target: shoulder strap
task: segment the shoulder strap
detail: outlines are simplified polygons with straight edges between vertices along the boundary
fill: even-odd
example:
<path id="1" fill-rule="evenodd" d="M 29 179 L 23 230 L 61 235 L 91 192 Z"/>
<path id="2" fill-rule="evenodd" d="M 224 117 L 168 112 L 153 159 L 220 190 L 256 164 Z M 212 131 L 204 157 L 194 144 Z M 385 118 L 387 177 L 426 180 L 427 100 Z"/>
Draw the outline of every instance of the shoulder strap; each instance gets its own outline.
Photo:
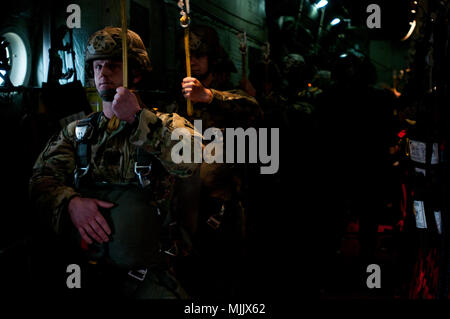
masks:
<path id="1" fill-rule="evenodd" d="M 75 188 L 79 187 L 80 178 L 84 176 L 88 173 L 90 165 L 91 157 L 91 141 L 93 137 L 94 137 L 98 127 L 97 123 L 101 112 L 96 112 L 85 118 L 78 121 L 75 129 L 76 147 L 76 167 L 74 173 L 74 182 Z"/>

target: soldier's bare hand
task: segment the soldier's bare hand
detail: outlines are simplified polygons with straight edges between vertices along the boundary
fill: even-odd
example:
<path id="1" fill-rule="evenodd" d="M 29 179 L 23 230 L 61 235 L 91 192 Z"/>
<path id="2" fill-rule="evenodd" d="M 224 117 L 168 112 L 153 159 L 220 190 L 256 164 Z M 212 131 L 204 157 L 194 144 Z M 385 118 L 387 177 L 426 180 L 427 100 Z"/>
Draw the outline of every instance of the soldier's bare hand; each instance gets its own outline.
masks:
<path id="1" fill-rule="evenodd" d="M 73 197 L 68 204 L 68 211 L 71 219 L 74 225 L 79 232 L 82 238 L 86 243 L 91 244 L 93 239 L 99 243 L 108 242 L 108 235 L 111 234 L 111 230 L 106 221 L 100 212 L 98 207 L 109 208 L 114 207 L 114 204 L 96 199 L 79 197 Z"/>
<path id="2" fill-rule="evenodd" d="M 200 81 L 195 78 L 191 77 L 186 77 L 181 84 L 183 96 L 188 99 L 195 103 L 197 102 L 208 103 L 212 100 L 213 94 L 210 89 L 205 88 Z"/>
<path id="3" fill-rule="evenodd" d="M 138 102 L 137 98 L 134 93 L 127 89 L 123 87 L 118 87 L 112 103 L 112 109 L 114 113 L 119 120 L 123 120 L 129 123 L 133 123 L 135 118 L 135 114 L 141 109 Z"/>

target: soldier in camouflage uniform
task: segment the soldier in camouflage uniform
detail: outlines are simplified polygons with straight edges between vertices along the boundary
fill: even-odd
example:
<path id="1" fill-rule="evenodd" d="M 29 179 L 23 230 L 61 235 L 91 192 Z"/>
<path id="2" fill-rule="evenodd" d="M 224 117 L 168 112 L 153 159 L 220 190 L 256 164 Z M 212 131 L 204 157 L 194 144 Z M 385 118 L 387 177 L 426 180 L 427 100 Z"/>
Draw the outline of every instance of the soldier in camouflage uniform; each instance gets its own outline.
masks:
<path id="1" fill-rule="evenodd" d="M 184 128 L 194 137 L 193 127 L 188 121 L 176 114 L 164 114 L 146 110 L 132 90 L 122 87 L 122 54 L 121 29 L 108 27 L 94 33 L 89 39 L 86 52 L 86 70 L 94 77 L 96 88 L 103 101 L 103 112 L 98 112 L 85 119 L 71 123 L 49 141 L 35 163 L 30 183 L 30 196 L 37 210 L 51 225 L 56 233 L 66 237 L 72 235 L 91 263 L 97 265 L 105 293 L 133 298 L 182 298 L 187 296 L 171 272 L 168 257 L 174 254 L 170 249 L 172 239 L 164 235 L 167 224 L 173 225 L 173 199 L 174 180 L 194 174 L 198 171 L 198 163 L 174 163 L 171 157 L 172 146 L 179 141 L 171 141 L 171 134 L 175 128 Z M 151 67 L 145 47 L 137 34 L 129 30 L 127 36 L 130 71 L 130 88 L 136 85 L 144 72 L 150 71 Z M 121 122 L 116 130 L 108 129 L 108 123 L 114 114 Z"/>
<path id="2" fill-rule="evenodd" d="M 193 102 L 194 112 L 193 116 L 187 118 L 192 122 L 193 119 L 203 119 L 203 128 L 215 127 L 219 128 L 232 127 L 246 127 L 255 126 L 256 121 L 262 116 L 260 108 L 256 100 L 242 90 L 234 89 L 230 83 L 223 83 L 220 79 L 222 78 L 220 73 L 224 72 L 222 66 L 227 65 L 233 69 L 229 70 L 233 73 L 234 66 L 219 42 L 219 38 L 216 31 L 213 28 L 205 26 L 192 26 L 190 29 L 190 43 L 191 65 L 192 77 L 184 77 L 181 84 L 181 90 L 185 99 L 189 99 Z M 178 113 L 184 116 L 186 112 L 186 103 L 184 99 L 178 102 Z"/>
<path id="3" fill-rule="evenodd" d="M 183 277 L 187 289 L 193 296 L 217 296 L 224 297 L 235 295 L 239 289 L 242 260 L 243 240 L 245 233 L 245 195 L 247 164 L 227 164 L 215 163 L 209 164 L 203 163 L 200 170 L 201 186 L 201 206 L 199 210 L 197 231 L 193 239 L 195 254 L 189 258 L 180 261 L 180 271 L 187 271 Z M 212 127 L 220 129 L 241 127 L 245 128 L 258 126 L 262 115 L 259 105 L 255 99 L 242 90 L 233 88 L 226 73 L 237 71 L 221 45 L 216 31 L 208 26 L 190 26 L 190 51 L 192 76 L 183 78 L 181 82 L 181 90 L 176 89 L 179 95 L 176 102 L 176 112 L 188 118 L 190 122 L 201 119 L 203 130 Z M 192 116 L 187 115 L 186 98 L 192 101 L 194 111 Z M 180 48 L 184 46 L 180 37 Z"/>

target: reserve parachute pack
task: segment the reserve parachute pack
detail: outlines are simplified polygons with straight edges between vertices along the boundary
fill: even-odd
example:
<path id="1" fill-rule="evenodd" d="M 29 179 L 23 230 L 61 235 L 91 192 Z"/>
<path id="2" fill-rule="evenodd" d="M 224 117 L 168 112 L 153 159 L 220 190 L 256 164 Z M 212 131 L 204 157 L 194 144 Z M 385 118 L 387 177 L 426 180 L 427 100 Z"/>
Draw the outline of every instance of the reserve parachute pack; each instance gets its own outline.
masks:
<path id="1" fill-rule="evenodd" d="M 102 260 L 115 265 L 121 268 L 132 269 L 143 267 L 162 262 L 162 248 L 160 238 L 162 229 L 163 221 L 159 208 L 152 204 L 151 192 L 149 188 L 142 188 L 136 185 L 124 185 L 100 183 L 96 183 L 89 187 L 84 187 L 79 190 L 83 196 L 87 197 L 96 198 L 105 201 L 115 203 L 114 207 L 110 209 L 101 208 L 100 211 L 111 229 L 111 233 L 109 237 L 109 242 L 101 244 L 94 243 L 84 248 L 87 256 L 90 261 L 97 261 Z"/>
<path id="2" fill-rule="evenodd" d="M 150 178 L 152 167 L 151 156 L 138 148 L 136 154 L 135 171 L 138 182 L 134 184 L 114 184 L 103 182 L 91 182 L 87 176 L 90 168 L 91 154 L 91 141 L 95 137 L 99 113 L 95 113 L 89 117 L 78 122 L 75 131 L 77 146 L 76 168 L 74 174 L 74 183 L 77 190 L 85 197 L 94 198 L 116 204 L 110 209 L 99 208 L 102 214 L 110 227 L 112 232 L 107 243 L 100 244 L 95 242 L 88 246 L 82 240 L 77 230 L 73 227 L 74 236 L 78 246 L 83 248 L 88 260 L 93 262 L 102 261 L 127 269 L 134 269 L 160 263 L 164 261 L 164 245 L 161 241 L 163 225 L 167 223 L 166 218 L 161 212 L 153 198 Z M 85 178 L 88 182 L 80 182 Z"/>

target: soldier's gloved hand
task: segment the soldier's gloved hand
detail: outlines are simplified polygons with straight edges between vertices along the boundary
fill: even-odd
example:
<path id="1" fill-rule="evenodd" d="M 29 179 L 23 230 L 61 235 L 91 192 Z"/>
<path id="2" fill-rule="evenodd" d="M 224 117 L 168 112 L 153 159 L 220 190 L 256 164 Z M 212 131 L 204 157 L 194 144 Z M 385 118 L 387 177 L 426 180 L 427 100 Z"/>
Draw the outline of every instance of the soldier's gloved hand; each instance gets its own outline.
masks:
<path id="1" fill-rule="evenodd" d="M 91 237 L 99 243 L 108 242 L 108 235 L 111 234 L 111 229 L 97 207 L 112 208 L 115 204 L 91 198 L 75 197 L 70 200 L 68 207 L 68 211 L 71 219 L 74 225 L 79 232 L 82 238 L 88 245 L 92 243 Z"/>
<path id="2" fill-rule="evenodd" d="M 206 88 L 202 85 L 200 81 L 195 78 L 191 77 L 184 77 L 182 84 L 181 82 L 183 95 L 186 99 L 190 99 L 192 102 L 197 103 L 195 102 L 210 103 L 213 98 L 213 94 L 211 90 Z"/>
<path id="3" fill-rule="evenodd" d="M 112 109 L 114 113 L 119 120 L 123 120 L 131 124 L 135 121 L 135 115 L 141 108 L 138 101 L 136 96 L 129 90 L 123 87 L 118 87 L 112 103 Z"/>

